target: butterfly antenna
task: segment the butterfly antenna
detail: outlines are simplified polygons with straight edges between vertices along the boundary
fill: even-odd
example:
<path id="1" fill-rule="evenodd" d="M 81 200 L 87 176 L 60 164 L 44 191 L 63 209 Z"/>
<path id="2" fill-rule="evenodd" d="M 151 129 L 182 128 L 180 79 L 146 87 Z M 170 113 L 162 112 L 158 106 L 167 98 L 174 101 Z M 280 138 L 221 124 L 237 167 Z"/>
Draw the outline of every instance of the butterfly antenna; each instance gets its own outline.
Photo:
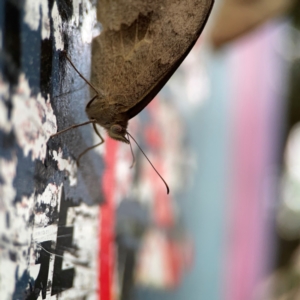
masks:
<path id="1" fill-rule="evenodd" d="M 132 139 L 136 144 L 142 153 L 148 161 L 157 174 L 161 179 L 164 183 L 166 187 L 167 191 L 167 194 L 169 194 L 169 187 L 165 180 L 163 178 L 156 169 L 149 159 L 141 148 L 137 142 L 133 137 L 127 130 L 126 132 L 131 139 L 132 137 Z"/>
<path id="2" fill-rule="evenodd" d="M 130 147 L 133 160 L 131 165 L 130 168 L 132 168 L 135 164 L 135 160 L 136 162 L 134 154 L 132 147 L 132 144 L 131 143 L 129 134 L 127 133 L 129 143 Z"/>

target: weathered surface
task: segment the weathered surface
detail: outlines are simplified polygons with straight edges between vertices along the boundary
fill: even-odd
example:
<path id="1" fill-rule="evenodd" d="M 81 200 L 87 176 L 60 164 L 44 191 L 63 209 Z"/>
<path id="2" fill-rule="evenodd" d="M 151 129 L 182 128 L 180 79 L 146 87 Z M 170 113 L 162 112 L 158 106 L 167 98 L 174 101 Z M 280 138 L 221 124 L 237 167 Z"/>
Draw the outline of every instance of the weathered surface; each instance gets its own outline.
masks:
<path id="1" fill-rule="evenodd" d="M 49 140 L 50 135 L 62 127 L 87 118 L 84 112 L 85 101 L 88 97 L 88 91 L 77 76 L 60 58 L 59 51 L 66 47 L 77 62 L 82 73 L 89 74 L 89 62 L 82 58 L 90 56 L 90 44 L 85 43 L 90 40 L 86 32 L 91 36 L 92 25 L 96 18 L 96 10 L 89 0 L 59 1 L 29 0 L 23 1 L 6 0 L 0 2 L 0 42 L 1 46 L 0 61 L 0 260 L 0 299 L 57 299 L 59 293 L 63 299 L 80 299 L 97 294 L 97 247 L 99 203 L 103 201 L 100 182 L 103 165 L 101 157 L 94 152 L 87 155 L 81 168 L 76 168 L 76 157 L 86 146 L 93 143 L 93 134 L 91 128 L 87 128 L 66 134 L 54 140 Z"/>

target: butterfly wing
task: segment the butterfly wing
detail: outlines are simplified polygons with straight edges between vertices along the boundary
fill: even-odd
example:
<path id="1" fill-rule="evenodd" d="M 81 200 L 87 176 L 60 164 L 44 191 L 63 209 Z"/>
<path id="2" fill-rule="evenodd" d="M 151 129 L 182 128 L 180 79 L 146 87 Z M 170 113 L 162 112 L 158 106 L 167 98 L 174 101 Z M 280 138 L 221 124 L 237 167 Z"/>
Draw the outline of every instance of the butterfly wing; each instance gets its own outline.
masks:
<path id="1" fill-rule="evenodd" d="M 108 102 L 121 112 L 126 114 L 129 119 L 139 113 L 155 96 L 170 78 L 189 52 L 197 40 L 205 25 L 213 5 L 213 0 L 168 0 L 152 1 L 133 0 L 129 2 L 125 0 L 112 1 L 100 0 L 98 17 L 103 26 L 103 31 L 100 36 L 94 39 L 93 44 L 92 79 L 93 84 L 97 86 Z"/>

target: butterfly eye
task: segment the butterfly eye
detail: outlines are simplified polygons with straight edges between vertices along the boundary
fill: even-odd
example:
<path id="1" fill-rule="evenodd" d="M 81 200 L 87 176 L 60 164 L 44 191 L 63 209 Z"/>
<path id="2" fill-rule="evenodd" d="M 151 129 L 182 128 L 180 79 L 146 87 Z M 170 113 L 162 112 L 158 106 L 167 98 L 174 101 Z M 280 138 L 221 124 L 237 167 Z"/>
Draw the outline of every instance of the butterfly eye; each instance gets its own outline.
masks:
<path id="1" fill-rule="evenodd" d="M 119 125 L 116 124 L 111 126 L 111 131 L 115 133 L 121 133 L 122 131 L 122 127 Z"/>

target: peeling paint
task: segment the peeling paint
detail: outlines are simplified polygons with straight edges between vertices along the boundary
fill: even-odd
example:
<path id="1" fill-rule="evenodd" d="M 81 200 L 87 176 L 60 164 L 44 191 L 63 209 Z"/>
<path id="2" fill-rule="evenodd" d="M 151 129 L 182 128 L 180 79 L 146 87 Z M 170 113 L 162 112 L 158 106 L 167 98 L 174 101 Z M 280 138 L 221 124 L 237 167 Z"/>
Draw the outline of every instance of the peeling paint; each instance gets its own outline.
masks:
<path id="1" fill-rule="evenodd" d="M 13 181 L 15 177 L 16 173 L 17 163 L 17 159 L 16 155 L 14 155 L 12 160 L 8 160 L 2 159 L 0 156 L 0 176 L 2 180 L 2 182 L 0 185 L 0 214 L 7 210 L 11 206 L 11 202 L 14 200 L 16 193 L 15 189 L 13 186 Z"/>
<path id="2" fill-rule="evenodd" d="M 58 9 L 56 2 L 54 2 L 53 8 L 51 13 L 53 22 L 54 30 L 54 34 L 56 46 L 57 51 L 58 49 L 63 50 L 64 48 L 64 46 L 62 36 L 62 30 L 63 30 L 62 26 L 64 26 L 61 18 L 59 14 Z"/>
<path id="3" fill-rule="evenodd" d="M 91 43 L 93 36 L 93 29 L 96 23 L 96 9 L 94 5 L 88 0 L 75 0 L 72 4 L 75 10 L 75 14 L 73 14 L 72 18 L 67 24 L 63 22 L 59 14 L 59 13 L 56 1 L 54 2 L 53 7 L 51 13 L 53 20 L 54 30 L 54 34 L 56 45 L 56 49 L 64 50 L 64 45 L 62 36 L 63 30 L 65 30 L 67 26 L 73 26 L 80 27 L 81 37 L 83 43 Z M 26 0 L 24 9 L 25 13 L 24 22 L 33 30 L 37 30 L 41 24 L 41 38 L 45 39 L 50 37 L 50 21 L 48 15 L 48 2 L 41 0 L 37 1 Z M 80 5 L 82 8 L 82 16 L 80 16 L 79 11 Z"/>
<path id="4" fill-rule="evenodd" d="M 82 21 L 83 23 L 81 27 L 80 26 L 81 34 L 81 35 L 83 43 L 91 43 L 94 35 L 93 29 L 96 23 L 96 9 L 92 4 L 90 1 L 83 1 L 82 6 L 83 4 L 83 17 Z"/>
<path id="5" fill-rule="evenodd" d="M 16 135 L 18 143 L 23 150 L 25 156 L 28 156 L 31 151 L 32 160 L 39 159 L 44 162 L 46 155 L 46 143 L 50 137 L 50 135 L 55 133 L 57 130 L 56 117 L 54 114 L 49 100 L 45 102 L 45 100 L 40 93 L 34 98 L 30 96 L 30 88 L 28 82 L 23 74 L 22 74 L 19 81 L 19 85 L 17 89 L 17 93 L 13 96 L 13 110 L 11 123 L 13 124 L 14 131 Z"/>
<path id="6" fill-rule="evenodd" d="M 89 207 L 83 203 L 79 206 L 69 208 L 68 215 L 69 220 L 73 218 L 72 225 L 74 226 L 73 243 L 78 247 L 77 257 L 73 257 L 73 262 L 76 266 L 77 273 L 75 278 L 74 285 L 75 289 L 63 292 L 66 299 L 74 299 L 74 290 L 80 299 L 79 295 L 89 295 L 89 297 L 95 297 L 97 293 L 97 283 L 98 253 L 99 229 L 98 225 L 99 217 L 99 207 Z M 66 262 L 72 257 L 70 253 L 66 254 Z"/>
<path id="7" fill-rule="evenodd" d="M 77 166 L 75 161 L 70 158 L 66 159 L 64 159 L 62 158 L 63 154 L 60 148 L 59 151 L 60 152 L 54 151 L 53 151 L 52 155 L 54 160 L 58 162 L 58 169 L 61 171 L 66 171 L 68 178 L 70 182 L 70 186 L 73 186 L 77 184 Z"/>
<path id="8" fill-rule="evenodd" d="M 3 131 L 7 133 L 11 131 L 12 127 L 12 125 L 8 120 L 7 108 L 6 107 L 3 101 L 0 101 L 0 127 Z M 2 99 L 8 99 L 9 95 L 9 85 L 2 80 L 0 76 L 0 95 Z"/>
<path id="9" fill-rule="evenodd" d="M 48 16 L 48 3 L 47 1 L 39 0 L 41 1 L 36 0 L 34 1 L 30 0 L 26 0 L 24 12 L 25 12 L 24 21 L 32 30 L 38 30 L 41 21 L 41 30 L 42 34 L 41 38 L 43 39 L 51 37 L 50 36 L 50 24 Z"/>
<path id="10" fill-rule="evenodd" d="M 0 185 L 0 228 L 5 229 L 1 231 L 0 249 L 0 263 L 1 267 L 0 278 L 0 283 L 1 299 L 13 299 L 12 295 L 15 287 L 15 278 L 17 270 L 20 272 L 24 271 L 27 267 L 27 255 L 29 242 L 31 233 L 28 227 L 28 222 L 33 206 L 33 199 L 23 199 L 23 201 L 14 207 L 12 204 L 16 194 L 16 190 L 13 186 L 13 181 L 15 177 L 18 160 L 15 154 L 11 160 L 5 160 L 0 157 L 0 175 L 2 179 L 2 183 Z"/>
<path id="11" fill-rule="evenodd" d="M 29 62 L 35 53 L 34 47 L 39 46 L 39 31 L 42 39 L 50 39 L 42 43 L 42 50 L 37 49 L 45 66 L 43 81 L 39 81 L 39 57 L 26 65 L 26 77 L 22 71 L 22 64 L 16 73 L 12 87 L 0 78 L 0 131 L 8 145 L 1 150 L 0 165 L 0 299 L 17 299 L 36 298 L 35 293 L 39 293 L 38 299 L 57 299 L 62 294 L 63 299 L 97 299 L 98 275 L 99 209 L 98 205 L 88 206 L 83 201 L 91 203 L 86 177 L 82 170 L 78 170 L 75 160 L 71 157 L 66 157 L 69 147 L 64 154 L 58 141 L 49 141 L 50 136 L 57 132 L 57 120 L 54 112 L 58 111 L 56 99 L 47 94 L 53 89 L 64 90 L 58 83 L 65 68 L 58 63 L 59 55 L 53 48 L 64 49 L 64 42 L 68 39 L 71 51 L 78 45 L 91 43 L 96 16 L 95 2 L 87 0 L 76 0 L 72 3 L 75 16 L 68 16 L 68 21 L 63 21 L 62 7 L 57 5 L 58 1 L 54 1 L 50 14 L 54 21 L 50 23 L 48 1 L 36 0 L 25 0 L 24 5 L 23 25 L 17 35 L 32 36 L 35 42 L 24 60 Z M 72 283 L 67 287 L 60 283 L 55 283 L 58 274 L 63 275 L 71 270 Z M 44 94 L 39 93 L 40 82 L 45 82 Z M 104 148 L 99 147 L 96 151 L 103 154 Z M 82 180 L 79 185 L 77 177 L 77 172 Z M 55 262 L 62 260 L 62 268 Z M 34 91 L 30 88 L 34 80 Z M 38 67 L 36 72 L 31 66 Z M 84 45 L 85 49 L 89 49 L 89 45 Z M 48 144 L 50 153 L 46 153 Z M 81 48 L 76 49 L 80 55 Z M 20 60 L 24 58 L 20 52 Z M 100 189 L 96 195 L 100 196 Z"/>
<path id="12" fill-rule="evenodd" d="M 93 36 L 93 29 L 96 23 L 96 9 L 94 5 L 88 0 L 74 0 L 73 2 L 74 12 L 75 12 L 72 17 L 71 23 L 75 25 L 75 26 L 79 26 L 80 22 L 82 22 L 82 26 L 80 26 L 81 36 L 83 44 L 84 43 L 91 43 Z M 80 6 L 82 7 L 82 11 L 83 15 L 81 18 L 80 13 Z"/>
<path id="13" fill-rule="evenodd" d="M 65 299 L 77 299 L 81 297 L 95 297 L 97 290 L 97 284 L 98 246 L 98 218 L 99 212 L 97 207 L 89 207 L 83 203 L 78 206 L 68 208 L 65 225 L 58 225 L 42 226 L 47 223 L 47 218 L 43 215 L 39 216 L 35 214 L 35 226 L 33 231 L 33 235 L 32 253 L 30 267 L 30 273 L 36 278 L 38 273 L 34 274 L 36 266 L 34 262 L 36 258 L 33 250 L 40 249 L 42 242 L 51 241 L 55 244 L 59 237 L 59 227 L 73 228 L 72 241 L 72 248 L 64 247 L 64 251 L 62 265 L 62 270 L 67 270 L 76 266 L 76 271 L 73 284 L 73 288 L 64 291 L 63 295 Z M 63 198 L 61 198 L 62 186 L 58 187 L 48 185 L 47 190 L 36 202 L 46 201 L 46 203 L 58 203 L 61 211 Z M 55 256 L 61 257 L 55 254 L 54 250 L 47 253 L 51 256 L 48 279 L 53 279 Z M 47 294 L 47 299 L 56 299 L 55 295 L 51 297 L 50 290 Z M 60 237 L 66 238 L 64 234 Z"/>
<path id="14" fill-rule="evenodd" d="M 1 295 L 6 299 L 12 299 L 15 285 L 14 279 L 17 271 L 17 265 L 19 269 L 18 273 L 20 277 L 23 272 L 27 271 L 31 278 L 37 278 L 41 267 L 36 261 L 41 251 L 45 251 L 50 255 L 48 280 L 52 280 L 55 266 L 55 250 L 48 251 L 42 247 L 42 242 L 51 242 L 55 248 L 59 237 L 59 228 L 73 228 L 72 245 L 70 249 L 66 248 L 63 257 L 63 265 L 62 270 L 70 269 L 76 266 L 76 271 L 74 279 L 73 287 L 63 292 L 65 299 L 78 299 L 78 295 L 92 297 L 96 297 L 97 291 L 98 240 L 98 224 L 99 208 L 94 206 L 90 207 L 83 203 L 74 207 L 68 207 L 67 213 L 66 225 L 58 225 L 57 220 L 51 225 L 46 209 L 39 210 L 44 205 L 61 210 L 62 201 L 67 201 L 62 196 L 62 185 L 49 184 L 43 193 L 39 195 L 32 194 L 30 197 L 23 197 L 22 202 L 17 204 L 15 208 L 11 206 L 6 210 L 13 216 L 14 220 L 4 233 L 6 242 L 4 247 L 3 238 L 0 242 L 4 249 L 0 255 L 1 266 L 7 265 L 12 272 L 0 272 L 0 285 Z M 0 222 L 1 228 L 5 228 L 5 215 L 0 212 Z M 51 296 L 51 289 L 48 290 L 46 299 L 56 299 L 56 296 Z M 14 253 L 17 260 L 17 264 L 10 259 L 10 253 Z M 35 216 L 33 222 L 29 223 L 29 219 L 32 214 Z M 30 252 L 29 259 L 27 255 L 30 246 Z M 1 285 L 1 282 L 5 283 L 5 287 Z M 23 254 L 25 250 L 26 255 Z"/>

